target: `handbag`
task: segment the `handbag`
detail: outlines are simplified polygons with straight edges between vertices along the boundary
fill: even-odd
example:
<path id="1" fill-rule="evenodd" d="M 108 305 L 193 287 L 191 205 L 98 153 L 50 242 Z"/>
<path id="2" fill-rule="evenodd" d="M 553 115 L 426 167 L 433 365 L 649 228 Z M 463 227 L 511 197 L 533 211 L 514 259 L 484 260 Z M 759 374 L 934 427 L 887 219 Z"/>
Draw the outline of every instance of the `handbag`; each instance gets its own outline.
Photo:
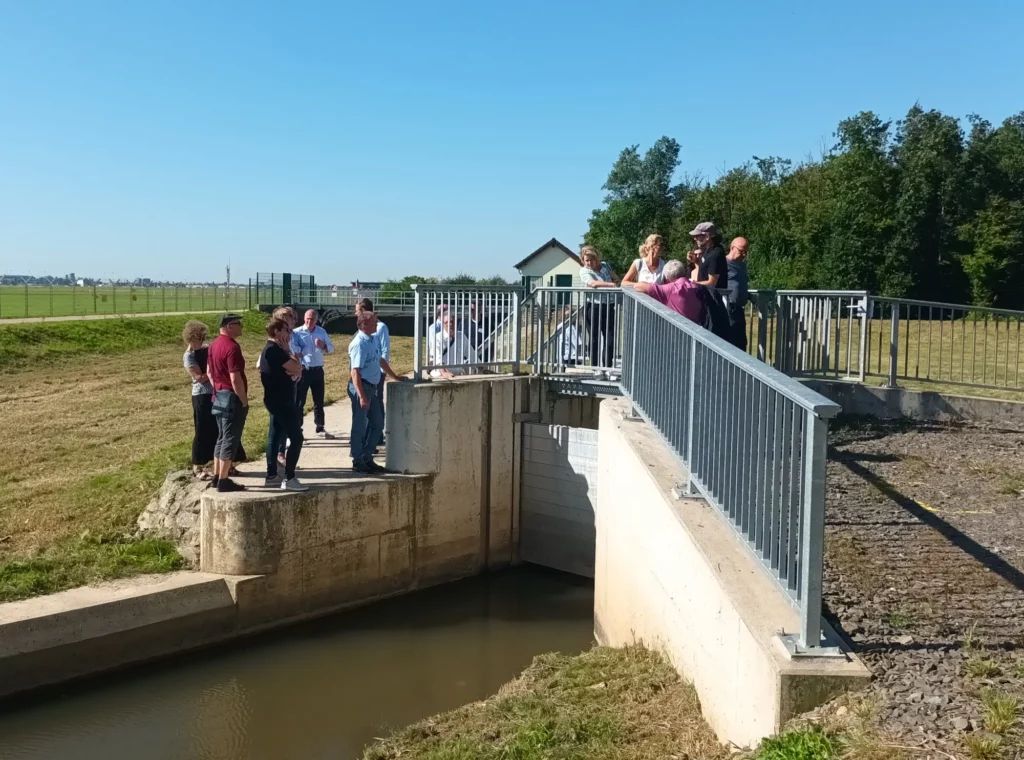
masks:
<path id="1" fill-rule="evenodd" d="M 211 413 L 215 416 L 232 416 L 239 402 L 235 392 L 228 390 L 217 390 L 214 394 Z"/>

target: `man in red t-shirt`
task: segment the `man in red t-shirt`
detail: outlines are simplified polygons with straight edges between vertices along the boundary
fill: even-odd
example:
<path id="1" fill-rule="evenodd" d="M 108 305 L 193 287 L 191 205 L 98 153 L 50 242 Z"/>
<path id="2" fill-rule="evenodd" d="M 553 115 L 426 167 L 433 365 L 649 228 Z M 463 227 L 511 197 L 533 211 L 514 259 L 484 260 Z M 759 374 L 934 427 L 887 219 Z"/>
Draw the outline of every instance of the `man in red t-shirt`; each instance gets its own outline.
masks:
<path id="1" fill-rule="evenodd" d="M 237 339 L 242 333 L 242 318 L 235 314 L 227 314 L 220 320 L 220 334 L 209 346 L 207 362 L 207 373 L 214 387 L 213 412 L 218 424 L 218 437 L 214 452 L 215 469 L 212 484 L 221 492 L 245 490 L 243 486 L 232 481 L 229 477 L 233 458 L 240 444 L 248 409 L 247 381 L 245 374 L 245 361 Z"/>
<path id="2" fill-rule="evenodd" d="M 663 272 L 664 284 L 637 283 L 633 286 L 637 291 L 645 293 L 678 313 L 699 324 L 702 322 L 703 306 L 699 293 L 699 286 L 686 277 L 685 266 L 679 261 L 673 260 L 666 263 Z"/>

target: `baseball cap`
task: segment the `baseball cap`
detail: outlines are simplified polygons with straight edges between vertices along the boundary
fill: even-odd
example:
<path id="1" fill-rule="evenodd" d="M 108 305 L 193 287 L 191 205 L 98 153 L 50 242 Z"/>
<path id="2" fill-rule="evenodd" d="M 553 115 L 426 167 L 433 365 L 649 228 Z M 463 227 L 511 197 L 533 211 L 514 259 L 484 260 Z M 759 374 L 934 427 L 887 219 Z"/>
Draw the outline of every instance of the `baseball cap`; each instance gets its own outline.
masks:
<path id="1" fill-rule="evenodd" d="M 705 234 L 711 236 L 715 236 L 717 232 L 715 225 L 710 222 L 701 222 L 690 232 L 690 236 L 702 235 Z"/>
<path id="2" fill-rule="evenodd" d="M 239 315 L 231 313 L 227 313 L 221 318 L 219 326 L 222 328 L 234 322 L 239 322 L 240 324 L 243 318 Z"/>

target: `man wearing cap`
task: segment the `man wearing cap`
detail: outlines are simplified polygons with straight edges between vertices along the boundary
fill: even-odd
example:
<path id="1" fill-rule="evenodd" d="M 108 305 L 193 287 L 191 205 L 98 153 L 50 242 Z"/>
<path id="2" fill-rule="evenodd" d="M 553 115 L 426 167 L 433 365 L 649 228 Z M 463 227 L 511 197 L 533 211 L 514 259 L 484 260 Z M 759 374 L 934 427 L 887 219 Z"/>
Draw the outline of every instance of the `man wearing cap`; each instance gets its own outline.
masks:
<path id="1" fill-rule="evenodd" d="M 728 280 L 728 269 L 725 254 L 721 244 L 721 239 L 714 224 L 710 222 L 700 222 L 690 233 L 698 249 L 688 256 L 688 260 L 695 265 L 691 278 L 695 283 L 717 289 L 726 289 Z"/>
<path id="2" fill-rule="evenodd" d="M 301 417 L 303 413 L 308 392 L 312 392 L 315 429 L 316 436 L 331 440 L 334 436 L 325 430 L 324 395 L 324 355 L 333 353 L 334 347 L 326 331 L 317 324 L 318 316 L 316 310 L 310 309 L 304 314 L 304 325 L 293 329 L 292 351 L 299 354 L 302 367 L 302 374 L 297 391 L 297 404 Z"/>
<path id="3" fill-rule="evenodd" d="M 729 253 L 726 258 L 728 270 L 728 312 L 733 335 L 732 344 L 744 351 L 747 349 L 747 342 L 745 312 L 745 307 L 749 299 L 748 286 L 749 282 L 746 263 L 748 243 L 744 237 L 737 237 L 732 240 Z"/>
<path id="4" fill-rule="evenodd" d="M 243 486 L 232 481 L 229 476 L 233 459 L 239 447 L 248 411 L 247 381 L 245 374 L 245 360 L 237 340 L 242 332 L 242 320 L 238 314 L 226 314 L 220 321 L 219 336 L 209 345 L 207 361 L 207 373 L 214 389 L 212 412 L 218 423 L 218 436 L 214 451 L 214 476 L 211 483 L 220 492 L 227 492 L 245 490 Z"/>

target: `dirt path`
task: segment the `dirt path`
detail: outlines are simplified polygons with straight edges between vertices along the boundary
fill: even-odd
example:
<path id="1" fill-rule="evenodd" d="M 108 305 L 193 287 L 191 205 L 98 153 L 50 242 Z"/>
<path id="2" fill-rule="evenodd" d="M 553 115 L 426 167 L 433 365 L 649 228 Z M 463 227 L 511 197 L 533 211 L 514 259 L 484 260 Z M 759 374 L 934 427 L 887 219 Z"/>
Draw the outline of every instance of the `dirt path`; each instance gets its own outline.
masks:
<path id="1" fill-rule="evenodd" d="M 966 733 L 986 730 L 984 696 L 1003 695 L 1024 699 L 1024 431 L 932 424 L 875 422 L 834 427 L 828 472 L 825 598 L 828 608 L 877 678 L 871 688 L 882 701 L 883 726 L 905 742 L 952 751 L 960 746 Z M 1024 741 L 1018 724 L 1001 738 L 1008 758 L 1024 750 Z"/>

